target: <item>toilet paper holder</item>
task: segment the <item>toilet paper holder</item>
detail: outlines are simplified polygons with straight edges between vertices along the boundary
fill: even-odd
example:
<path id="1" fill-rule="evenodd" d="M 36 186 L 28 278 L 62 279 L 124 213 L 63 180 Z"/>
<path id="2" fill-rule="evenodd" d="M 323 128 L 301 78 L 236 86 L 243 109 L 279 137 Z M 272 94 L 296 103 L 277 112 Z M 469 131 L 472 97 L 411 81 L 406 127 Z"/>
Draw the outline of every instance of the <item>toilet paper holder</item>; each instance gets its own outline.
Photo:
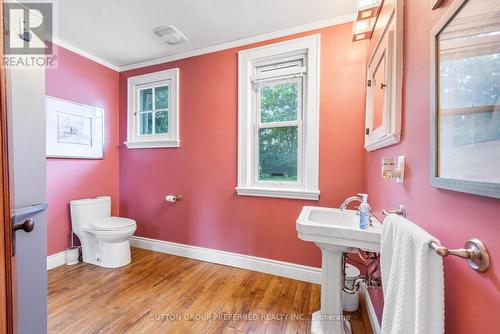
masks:
<path id="1" fill-rule="evenodd" d="M 166 196 L 165 200 L 168 202 L 174 203 L 182 200 L 184 196 L 179 194 L 177 195 L 170 194 Z"/>

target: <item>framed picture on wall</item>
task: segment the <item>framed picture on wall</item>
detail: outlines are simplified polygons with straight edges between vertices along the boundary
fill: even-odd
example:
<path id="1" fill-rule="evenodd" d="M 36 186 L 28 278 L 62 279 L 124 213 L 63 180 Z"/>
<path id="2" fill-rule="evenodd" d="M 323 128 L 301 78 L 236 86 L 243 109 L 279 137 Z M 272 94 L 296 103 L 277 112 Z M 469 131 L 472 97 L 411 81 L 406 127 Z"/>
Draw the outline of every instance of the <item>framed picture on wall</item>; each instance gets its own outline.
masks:
<path id="1" fill-rule="evenodd" d="M 92 159 L 103 159 L 103 110 L 99 108 L 47 96 L 46 99 L 46 156 L 50 158 L 69 158 Z"/>
<path id="2" fill-rule="evenodd" d="M 497 0 L 455 0 L 432 32 L 431 49 L 431 114 L 431 184 L 436 187 L 496 198 L 500 198 L 500 8 Z"/>

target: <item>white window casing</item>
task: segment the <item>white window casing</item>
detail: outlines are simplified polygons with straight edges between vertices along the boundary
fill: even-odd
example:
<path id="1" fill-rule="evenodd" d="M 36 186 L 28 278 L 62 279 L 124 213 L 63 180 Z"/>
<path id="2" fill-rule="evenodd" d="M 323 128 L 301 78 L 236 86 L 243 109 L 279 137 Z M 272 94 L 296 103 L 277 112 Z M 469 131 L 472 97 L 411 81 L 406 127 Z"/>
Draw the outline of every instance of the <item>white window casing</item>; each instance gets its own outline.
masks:
<path id="1" fill-rule="evenodd" d="M 238 85 L 238 183 L 236 189 L 238 195 L 313 200 L 319 200 L 319 107 L 320 53 L 320 34 L 314 35 L 250 49 L 239 52 Z M 258 137 L 259 129 L 275 127 L 297 127 L 298 135 L 297 176 L 296 181 L 259 180 L 259 146 Z M 271 122 L 264 123 L 260 119 L 261 115 L 260 104 L 260 88 L 273 82 L 284 83 L 288 82 L 296 83 L 300 90 L 296 120 Z"/>
<path id="2" fill-rule="evenodd" d="M 127 140 L 125 144 L 129 149 L 148 148 L 159 148 L 180 147 L 179 128 L 179 68 L 166 70 L 128 78 L 127 115 Z M 139 104 L 138 100 L 140 91 L 146 89 L 153 88 L 153 105 L 154 103 L 154 87 L 168 86 L 168 104 L 166 109 L 168 116 L 168 129 L 167 133 L 142 135 L 139 134 L 139 112 L 138 108 Z M 152 116 L 154 123 L 154 112 Z"/>

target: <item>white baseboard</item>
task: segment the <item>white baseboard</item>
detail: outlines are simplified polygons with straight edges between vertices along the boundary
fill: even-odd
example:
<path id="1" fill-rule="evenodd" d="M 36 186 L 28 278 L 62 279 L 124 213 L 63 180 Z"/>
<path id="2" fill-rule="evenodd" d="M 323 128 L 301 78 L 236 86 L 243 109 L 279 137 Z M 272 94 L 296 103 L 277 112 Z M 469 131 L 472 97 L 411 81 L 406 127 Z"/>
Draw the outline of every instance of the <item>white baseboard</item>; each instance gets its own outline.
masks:
<path id="1" fill-rule="evenodd" d="M 53 269 L 54 268 L 65 264 L 66 262 L 65 251 L 64 251 L 48 256 L 47 259 L 47 270 Z"/>
<path id="2" fill-rule="evenodd" d="M 302 281 L 318 284 L 321 282 L 321 269 L 317 268 L 269 259 L 212 249 L 169 242 L 141 237 L 133 236 L 130 241 L 132 247 L 140 248 L 168 254 L 214 263 L 275 275 Z"/>
<path id="3" fill-rule="evenodd" d="M 366 307 L 372 330 L 374 334 L 380 334 L 381 332 L 381 328 L 371 300 L 370 296 L 366 287 L 366 286 L 362 285 L 362 291 L 366 305 Z"/>

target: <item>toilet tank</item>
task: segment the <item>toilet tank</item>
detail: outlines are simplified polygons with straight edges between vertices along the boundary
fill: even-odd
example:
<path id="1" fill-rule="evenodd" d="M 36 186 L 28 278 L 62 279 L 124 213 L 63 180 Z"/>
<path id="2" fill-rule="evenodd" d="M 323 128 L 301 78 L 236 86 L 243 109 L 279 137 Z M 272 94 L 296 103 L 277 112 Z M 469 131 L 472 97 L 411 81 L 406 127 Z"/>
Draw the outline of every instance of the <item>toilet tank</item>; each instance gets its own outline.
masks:
<path id="1" fill-rule="evenodd" d="M 97 219 L 107 218 L 111 216 L 111 196 L 99 196 L 101 197 L 81 199 L 70 201 L 70 205 L 72 228 L 75 233 L 79 234 L 81 227 L 88 225 L 93 221 Z"/>

